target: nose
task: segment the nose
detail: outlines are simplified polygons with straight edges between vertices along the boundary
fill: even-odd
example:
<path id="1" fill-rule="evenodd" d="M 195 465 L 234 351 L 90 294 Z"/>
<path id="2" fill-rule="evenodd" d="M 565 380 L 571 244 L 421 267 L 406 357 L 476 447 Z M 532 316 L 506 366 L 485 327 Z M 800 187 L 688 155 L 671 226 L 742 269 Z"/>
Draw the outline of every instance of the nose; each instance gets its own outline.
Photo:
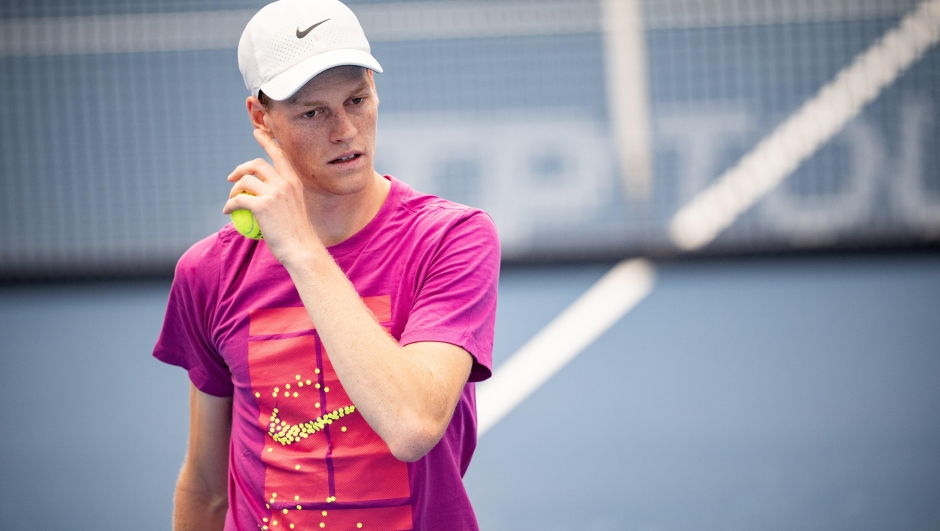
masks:
<path id="1" fill-rule="evenodd" d="M 333 116 L 330 139 L 334 143 L 348 143 L 355 137 L 358 131 L 349 116 L 343 108 L 334 113 Z"/>

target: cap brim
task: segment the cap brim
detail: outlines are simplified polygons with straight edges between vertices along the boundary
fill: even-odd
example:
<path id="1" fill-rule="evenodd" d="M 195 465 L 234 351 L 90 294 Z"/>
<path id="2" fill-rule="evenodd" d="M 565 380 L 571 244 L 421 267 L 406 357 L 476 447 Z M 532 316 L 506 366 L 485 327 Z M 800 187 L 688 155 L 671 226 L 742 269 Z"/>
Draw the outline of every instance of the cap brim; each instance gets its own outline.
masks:
<path id="1" fill-rule="evenodd" d="M 289 98 L 315 76 L 328 69 L 338 66 L 349 65 L 365 67 L 378 73 L 382 73 L 382 68 L 370 53 L 360 50 L 343 49 L 324 52 L 308 58 L 278 75 L 258 88 L 273 100 L 279 101 Z"/>

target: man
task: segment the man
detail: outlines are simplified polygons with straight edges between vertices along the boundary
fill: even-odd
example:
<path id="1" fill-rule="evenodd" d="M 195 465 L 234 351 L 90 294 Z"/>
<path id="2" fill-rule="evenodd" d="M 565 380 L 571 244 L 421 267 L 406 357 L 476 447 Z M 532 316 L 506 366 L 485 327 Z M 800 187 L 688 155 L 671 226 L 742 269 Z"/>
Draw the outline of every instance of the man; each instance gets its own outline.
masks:
<path id="1" fill-rule="evenodd" d="M 176 490 L 174 524 L 176 530 L 477 529 L 477 524 L 461 480 L 476 444 L 474 383 L 490 376 L 499 253 L 495 227 L 483 212 L 416 192 L 397 179 L 377 174 L 373 168 L 378 101 L 372 72 L 382 72 L 353 13 L 336 0 L 281 0 L 263 8 L 247 25 L 239 45 L 239 65 L 251 94 L 246 103 L 255 136 L 273 163 L 258 159 L 241 165 L 227 178 L 234 184 L 223 213 L 249 208 L 257 218 L 264 240 L 244 238 L 230 225 L 192 247 L 179 261 L 162 332 L 153 353 L 158 359 L 187 369 L 192 383 L 189 448 Z"/>

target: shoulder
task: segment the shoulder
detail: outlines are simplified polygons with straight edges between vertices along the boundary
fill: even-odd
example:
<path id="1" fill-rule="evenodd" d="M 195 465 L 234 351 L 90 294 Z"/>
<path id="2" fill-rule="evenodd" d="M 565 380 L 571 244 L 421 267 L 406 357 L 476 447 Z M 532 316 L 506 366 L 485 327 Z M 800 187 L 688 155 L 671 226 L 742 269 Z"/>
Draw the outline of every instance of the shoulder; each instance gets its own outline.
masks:
<path id="1" fill-rule="evenodd" d="M 399 214 L 408 220 L 412 230 L 430 237 L 451 238 L 473 237 L 480 243 L 488 242 L 498 248 L 498 233 L 492 218 L 483 210 L 458 203 L 436 196 L 416 191 L 401 183 L 405 188 L 399 206 Z"/>
<path id="2" fill-rule="evenodd" d="M 192 245 L 179 259 L 176 266 L 177 275 L 181 274 L 193 275 L 203 270 L 207 267 L 217 267 L 224 250 L 230 239 L 227 234 L 235 229 L 230 224 L 216 232 L 206 237 Z"/>
<path id="3" fill-rule="evenodd" d="M 241 236 L 230 222 L 217 232 L 208 236 L 192 245 L 181 257 L 177 263 L 175 273 L 175 279 L 191 285 L 217 285 L 219 280 L 223 273 L 223 265 L 230 262 L 233 256 L 248 254 L 251 246 L 255 241 Z"/>

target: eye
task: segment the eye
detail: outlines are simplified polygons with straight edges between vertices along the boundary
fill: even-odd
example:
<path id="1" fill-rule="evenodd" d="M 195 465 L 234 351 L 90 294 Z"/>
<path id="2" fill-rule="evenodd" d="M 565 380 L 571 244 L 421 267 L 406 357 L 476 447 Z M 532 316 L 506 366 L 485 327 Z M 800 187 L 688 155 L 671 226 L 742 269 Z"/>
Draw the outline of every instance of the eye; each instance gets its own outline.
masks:
<path id="1" fill-rule="evenodd" d="M 302 115 L 306 118 L 312 118 L 316 116 L 319 112 L 315 109 L 306 112 Z"/>
<path id="2" fill-rule="evenodd" d="M 350 101 L 353 105 L 357 105 L 361 103 L 362 102 L 364 98 L 362 97 L 354 97 L 356 98 L 352 98 Z"/>

